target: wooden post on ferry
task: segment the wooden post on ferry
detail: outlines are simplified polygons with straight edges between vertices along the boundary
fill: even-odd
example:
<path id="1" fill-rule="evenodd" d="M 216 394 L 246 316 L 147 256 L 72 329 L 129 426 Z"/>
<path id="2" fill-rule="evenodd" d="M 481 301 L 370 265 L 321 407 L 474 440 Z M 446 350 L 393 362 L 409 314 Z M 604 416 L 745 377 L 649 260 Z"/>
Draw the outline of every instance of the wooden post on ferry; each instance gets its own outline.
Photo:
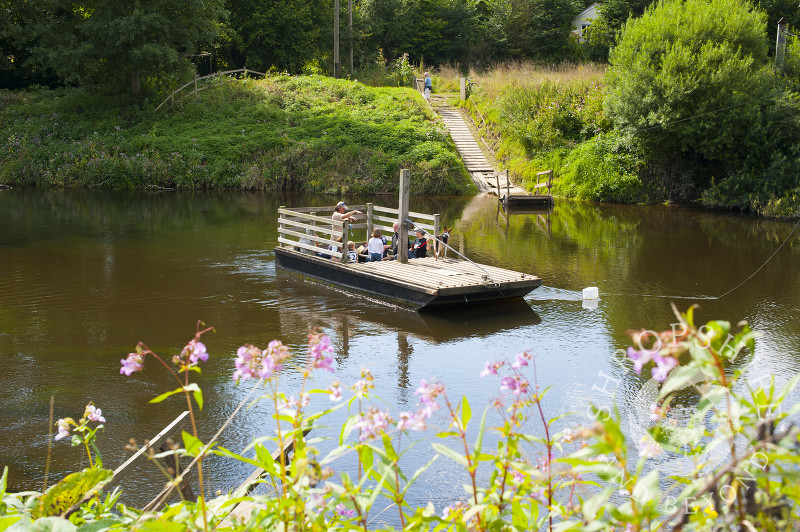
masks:
<path id="1" fill-rule="evenodd" d="M 410 170 L 406 169 L 401 169 L 400 173 L 398 218 L 399 226 L 399 232 L 398 255 L 397 260 L 401 263 L 408 263 L 408 228 L 405 223 L 406 219 L 408 218 L 409 208 L 410 178 Z"/>
<path id="2" fill-rule="evenodd" d="M 367 209 L 366 232 L 366 239 L 367 241 L 371 238 L 373 229 L 373 203 L 366 203 Z"/>
<path id="3" fill-rule="evenodd" d="M 340 250 L 342 254 L 341 259 L 342 264 L 347 262 L 347 248 L 348 242 L 349 224 L 347 221 L 343 221 L 342 232 L 341 245 Z"/>
<path id="4" fill-rule="evenodd" d="M 434 219 L 434 235 L 433 233 L 434 238 L 438 238 L 438 236 L 440 233 L 440 228 L 441 214 L 435 214 L 433 215 Z M 435 242 L 434 244 L 433 243 L 434 247 L 436 246 Z"/>

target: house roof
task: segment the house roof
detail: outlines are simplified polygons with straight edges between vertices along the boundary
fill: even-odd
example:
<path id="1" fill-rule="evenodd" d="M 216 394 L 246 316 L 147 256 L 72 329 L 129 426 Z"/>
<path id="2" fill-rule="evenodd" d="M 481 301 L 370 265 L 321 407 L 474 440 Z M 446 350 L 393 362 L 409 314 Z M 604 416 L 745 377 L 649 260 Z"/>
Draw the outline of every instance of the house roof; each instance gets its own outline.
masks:
<path id="1" fill-rule="evenodd" d="M 598 8 L 603 4 L 599 3 L 594 3 L 586 8 L 580 13 L 577 15 L 576 20 L 583 18 L 585 14 L 586 14 L 592 10 Z"/>

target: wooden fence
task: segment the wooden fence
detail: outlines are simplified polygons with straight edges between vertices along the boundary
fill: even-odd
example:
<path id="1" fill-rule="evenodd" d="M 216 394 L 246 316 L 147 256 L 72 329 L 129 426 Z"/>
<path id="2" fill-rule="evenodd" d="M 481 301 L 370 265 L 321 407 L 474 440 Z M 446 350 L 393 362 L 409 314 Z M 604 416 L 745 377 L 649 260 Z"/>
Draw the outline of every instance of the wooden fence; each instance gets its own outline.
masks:
<path id="1" fill-rule="evenodd" d="M 364 221 L 354 223 L 343 221 L 341 229 L 335 229 L 333 219 L 326 213 L 332 213 L 336 207 L 304 207 L 288 208 L 284 206 L 279 207 L 278 232 L 278 241 L 280 246 L 311 254 L 322 254 L 346 263 L 346 250 L 349 242 L 365 243 L 372 234 L 373 229 L 378 228 L 388 235 L 393 233 L 393 223 L 399 221 L 399 209 L 368 204 L 349 206 L 350 210 L 358 210 L 363 212 Z M 441 215 L 410 212 L 408 218 L 418 227 L 435 236 L 439 234 Z M 322 216 L 316 215 L 319 211 L 327 214 Z M 312 243 L 300 242 L 300 238 Z M 328 250 L 332 245 L 336 250 Z M 336 222 L 337 227 L 341 224 Z"/>
<path id="2" fill-rule="evenodd" d="M 184 97 L 191 95 L 220 83 L 225 79 L 240 74 L 246 76 L 252 74 L 264 77 L 267 75 L 257 71 L 249 70 L 245 67 L 240 69 L 221 71 L 200 77 L 196 77 L 191 81 L 176 89 L 163 101 L 156 107 L 155 111 L 157 111 L 169 101 L 171 107 L 174 103 L 175 96 L 188 87 L 192 87 L 191 91 L 187 93 Z"/>

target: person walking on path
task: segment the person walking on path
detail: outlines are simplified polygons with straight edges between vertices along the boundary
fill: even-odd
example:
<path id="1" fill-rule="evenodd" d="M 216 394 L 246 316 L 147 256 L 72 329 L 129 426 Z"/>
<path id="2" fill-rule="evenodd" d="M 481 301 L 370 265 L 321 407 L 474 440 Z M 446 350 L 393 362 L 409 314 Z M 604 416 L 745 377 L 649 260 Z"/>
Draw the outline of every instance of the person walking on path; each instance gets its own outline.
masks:
<path id="1" fill-rule="evenodd" d="M 424 72 L 424 95 L 426 99 L 430 99 L 432 91 L 432 81 L 429 72 Z"/>

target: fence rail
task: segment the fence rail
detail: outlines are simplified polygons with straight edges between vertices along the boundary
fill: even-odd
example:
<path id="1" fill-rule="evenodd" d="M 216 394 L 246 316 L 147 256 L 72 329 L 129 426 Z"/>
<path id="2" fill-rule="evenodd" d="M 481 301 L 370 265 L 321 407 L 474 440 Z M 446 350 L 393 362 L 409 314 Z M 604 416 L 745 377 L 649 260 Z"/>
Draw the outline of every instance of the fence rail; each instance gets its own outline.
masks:
<path id="1" fill-rule="evenodd" d="M 202 91 L 214 85 L 222 82 L 223 78 L 233 76 L 240 73 L 246 76 L 250 74 L 259 75 L 265 78 L 266 74 L 261 72 L 249 70 L 245 66 L 244 68 L 217 72 L 201 77 L 197 77 L 175 90 L 156 107 L 155 111 L 157 111 L 169 101 L 171 107 L 174 103 L 174 99 L 176 95 L 188 87 L 193 86 L 193 89 L 186 96 Z"/>
<path id="2" fill-rule="evenodd" d="M 349 242 L 366 243 L 375 228 L 380 229 L 389 235 L 394 232 L 393 224 L 399 221 L 399 210 L 367 203 L 366 205 L 352 205 L 347 208 L 361 211 L 365 217 L 364 221 L 353 223 L 345 221 L 341 223 L 342 230 L 334 229 L 331 217 L 317 215 L 317 212 L 333 212 L 336 206 L 304 207 L 290 208 L 282 206 L 278 209 L 278 239 L 279 245 L 312 254 L 321 254 L 346 263 L 346 250 Z M 437 235 L 440 227 L 440 215 L 410 212 L 408 217 L 415 226 L 423 229 L 430 234 Z M 301 239 L 308 241 L 301 243 Z"/>

